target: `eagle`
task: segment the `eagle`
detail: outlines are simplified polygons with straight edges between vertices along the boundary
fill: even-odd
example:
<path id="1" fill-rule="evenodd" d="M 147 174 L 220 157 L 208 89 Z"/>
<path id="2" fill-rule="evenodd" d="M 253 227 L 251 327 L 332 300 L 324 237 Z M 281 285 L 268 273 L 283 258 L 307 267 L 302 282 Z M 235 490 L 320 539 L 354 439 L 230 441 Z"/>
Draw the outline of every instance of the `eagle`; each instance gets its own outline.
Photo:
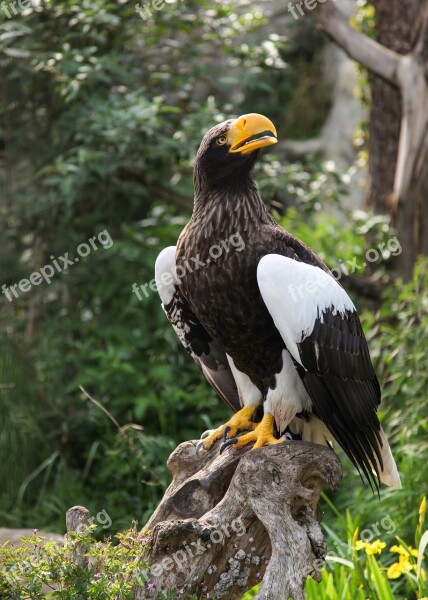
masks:
<path id="1" fill-rule="evenodd" d="M 222 440 L 220 451 L 231 445 L 237 449 L 253 442 L 255 448 L 299 439 L 331 446 L 336 442 L 342 447 L 365 481 L 379 491 L 379 482 L 400 488 L 400 477 L 386 437 L 376 413 L 382 396 L 360 320 L 353 302 L 323 262 L 308 246 L 281 227 L 269 214 L 251 174 L 261 149 L 277 143 L 276 127 L 268 118 L 260 114 L 249 113 L 214 126 L 204 136 L 196 155 L 194 166 L 194 206 L 191 218 L 180 235 L 177 244 L 161 251 L 155 263 L 155 280 L 164 311 L 180 340 L 210 385 L 234 413 L 227 423 L 202 435 L 198 450 L 209 450 L 217 440 Z"/>

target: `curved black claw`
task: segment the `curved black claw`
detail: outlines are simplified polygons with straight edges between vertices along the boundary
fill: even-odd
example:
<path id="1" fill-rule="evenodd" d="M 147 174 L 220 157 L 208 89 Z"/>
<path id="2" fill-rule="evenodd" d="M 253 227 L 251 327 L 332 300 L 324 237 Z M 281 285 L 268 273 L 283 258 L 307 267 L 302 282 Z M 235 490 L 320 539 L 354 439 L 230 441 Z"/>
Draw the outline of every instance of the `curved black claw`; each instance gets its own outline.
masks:
<path id="1" fill-rule="evenodd" d="M 202 440 L 198 442 L 195 449 L 196 455 L 198 457 L 200 456 L 200 452 L 201 450 L 204 446 L 204 441 Z"/>
<path id="2" fill-rule="evenodd" d="M 200 437 L 201 441 L 202 440 L 206 438 L 210 435 L 212 434 L 213 430 L 208 430 L 204 432 L 203 432 Z"/>
<path id="3" fill-rule="evenodd" d="M 239 438 L 237 437 L 233 437 L 235 438 L 230 438 L 224 441 L 221 446 L 220 449 L 220 454 L 228 447 L 237 443 Z"/>
<path id="4" fill-rule="evenodd" d="M 287 432 L 283 434 L 283 438 L 287 440 L 292 441 L 293 439 L 293 437 L 291 433 Z"/>
<path id="5" fill-rule="evenodd" d="M 226 442 L 228 438 L 227 439 L 227 435 L 231 429 L 231 427 L 227 425 L 224 427 L 223 434 L 223 442 Z"/>

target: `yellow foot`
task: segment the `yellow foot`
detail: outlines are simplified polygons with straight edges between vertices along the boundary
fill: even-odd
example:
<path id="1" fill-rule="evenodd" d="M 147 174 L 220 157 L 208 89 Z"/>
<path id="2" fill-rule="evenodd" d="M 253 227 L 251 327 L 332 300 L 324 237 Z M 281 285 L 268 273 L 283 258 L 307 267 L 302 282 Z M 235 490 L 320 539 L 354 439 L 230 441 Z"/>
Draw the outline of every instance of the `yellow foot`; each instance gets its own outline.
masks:
<path id="1" fill-rule="evenodd" d="M 221 450 L 222 452 L 227 446 L 232 445 L 236 448 L 241 448 L 250 443 L 255 442 L 253 449 L 259 448 L 266 445 L 274 445 L 282 442 L 284 440 L 278 439 L 274 436 L 274 417 L 269 414 L 265 414 L 261 422 L 256 426 L 254 430 L 237 438 L 228 440 L 222 445 Z"/>
<path id="2" fill-rule="evenodd" d="M 203 448 L 208 451 L 211 448 L 215 441 L 222 438 L 226 439 L 226 436 L 233 437 L 240 431 L 247 430 L 251 430 L 256 427 L 256 423 L 252 422 L 251 418 L 255 413 L 257 406 L 246 406 L 233 415 L 229 421 L 213 431 L 206 437 L 202 441 L 198 443 L 196 448 L 197 454 Z"/>

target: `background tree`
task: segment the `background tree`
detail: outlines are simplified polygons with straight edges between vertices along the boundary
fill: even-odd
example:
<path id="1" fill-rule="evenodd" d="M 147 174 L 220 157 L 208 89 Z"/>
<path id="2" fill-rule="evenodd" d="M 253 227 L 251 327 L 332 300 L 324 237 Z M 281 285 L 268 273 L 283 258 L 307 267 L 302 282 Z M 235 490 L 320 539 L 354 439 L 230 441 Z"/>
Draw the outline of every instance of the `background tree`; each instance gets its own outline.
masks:
<path id="1" fill-rule="evenodd" d="M 428 143 L 428 3 L 424 0 L 391 1 L 374 0 L 377 42 L 348 24 L 348 20 L 333 3 L 319 4 L 317 18 L 329 36 L 339 44 L 350 56 L 374 74 L 372 89 L 372 103 L 369 132 L 369 171 L 370 175 L 369 204 L 378 214 L 390 213 L 404 250 L 397 262 L 397 271 L 407 279 L 411 277 L 413 266 L 419 254 L 428 255 L 428 242 L 425 233 L 428 223 Z"/>

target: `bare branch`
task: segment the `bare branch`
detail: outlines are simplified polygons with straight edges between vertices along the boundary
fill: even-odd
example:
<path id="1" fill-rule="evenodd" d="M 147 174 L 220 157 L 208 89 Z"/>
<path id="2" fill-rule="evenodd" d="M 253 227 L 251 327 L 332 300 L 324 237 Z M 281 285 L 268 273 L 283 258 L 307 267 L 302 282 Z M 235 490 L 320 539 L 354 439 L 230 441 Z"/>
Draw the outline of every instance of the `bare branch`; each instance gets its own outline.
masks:
<path id="1" fill-rule="evenodd" d="M 322 137 L 314 138 L 306 140 L 287 140 L 279 144 L 278 150 L 283 153 L 288 160 L 301 160 L 307 157 L 308 154 L 320 154 L 324 148 Z"/>
<path id="2" fill-rule="evenodd" d="M 419 62 L 418 57 L 412 53 L 403 57 L 398 74 L 402 90 L 402 116 L 399 146 L 393 192 L 393 204 L 395 208 L 400 201 L 404 201 L 408 197 L 416 165 L 428 133 L 428 113 L 426 109 L 428 102 L 428 86 L 425 76 L 425 66 Z"/>
<path id="3" fill-rule="evenodd" d="M 117 428 L 119 430 L 121 429 L 120 425 L 113 415 L 97 400 L 91 396 L 83 386 L 79 385 L 80 389 L 87 399 L 88 399 L 104 412 Z"/>
<path id="4" fill-rule="evenodd" d="M 402 57 L 397 53 L 387 48 L 360 32 L 350 25 L 345 15 L 329 0 L 325 3 L 319 2 L 316 8 L 316 16 L 317 20 L 327 34 L 353 59 L 358 62 L 370 71 L 381 77 L 399 88 L 397 72 Z"/>

